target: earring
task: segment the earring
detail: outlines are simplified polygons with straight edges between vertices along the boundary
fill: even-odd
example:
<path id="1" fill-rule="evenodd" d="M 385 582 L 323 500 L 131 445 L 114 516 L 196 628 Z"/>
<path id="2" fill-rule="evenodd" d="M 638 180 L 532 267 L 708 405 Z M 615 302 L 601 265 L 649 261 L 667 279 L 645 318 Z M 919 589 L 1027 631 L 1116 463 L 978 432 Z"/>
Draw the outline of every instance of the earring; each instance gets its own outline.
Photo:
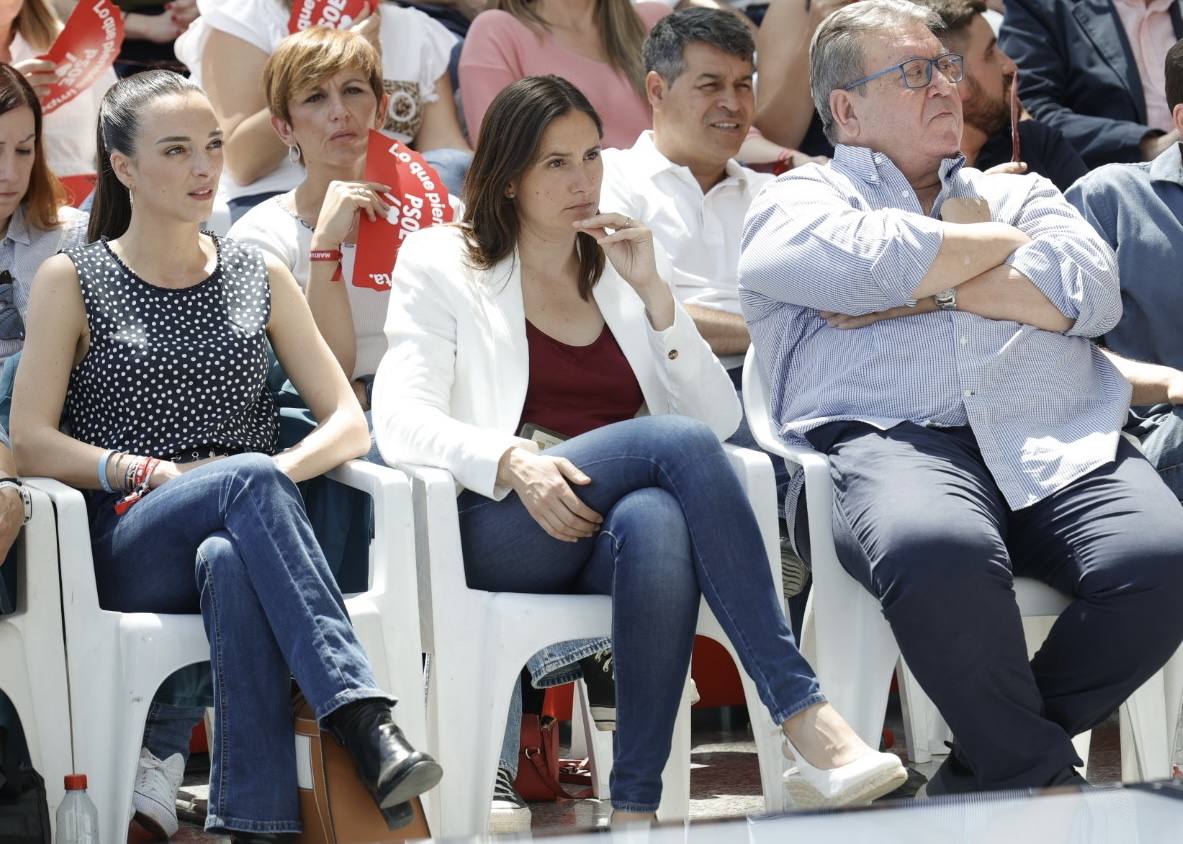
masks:
<path id="1" fill-rule="evenodd" d="M 516 198 L 516 192 L 511 191 L 507 191 L 505 195 L 507 199 L 512 200 Z"/>
<path id="2" fill-rule="evenodd" d="M 291 162 L 295 164 L 301 164 L 301 152 L 299 146 L 295 144 L 289 145 L 288 153 L 288 157 Z"/>

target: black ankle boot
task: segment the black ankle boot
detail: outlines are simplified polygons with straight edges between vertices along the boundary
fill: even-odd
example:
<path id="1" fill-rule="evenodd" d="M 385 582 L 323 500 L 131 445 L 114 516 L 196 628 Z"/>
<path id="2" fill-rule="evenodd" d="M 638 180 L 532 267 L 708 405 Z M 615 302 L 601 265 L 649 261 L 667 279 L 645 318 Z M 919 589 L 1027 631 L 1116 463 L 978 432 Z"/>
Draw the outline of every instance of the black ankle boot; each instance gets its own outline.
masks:
<path id="1" fill-rule="evenodd" d="M 442 778 L 442 769 L 430 756 L 413 748 L 393 720 L 389 704 L 383 701 L 368 699 L 348 704 L 329 714 L 325 725 L 352 756 L 362 781 L 370 792 L 380 809 L 389 809 L 429 790 Z"/>

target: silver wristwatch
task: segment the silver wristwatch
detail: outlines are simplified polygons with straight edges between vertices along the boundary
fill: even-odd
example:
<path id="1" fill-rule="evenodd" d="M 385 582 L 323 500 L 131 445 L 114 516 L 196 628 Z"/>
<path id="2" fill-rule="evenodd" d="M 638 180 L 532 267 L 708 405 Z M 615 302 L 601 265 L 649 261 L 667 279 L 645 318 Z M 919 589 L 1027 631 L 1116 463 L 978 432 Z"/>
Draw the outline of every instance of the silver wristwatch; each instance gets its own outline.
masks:
<path id="1" fill-rule="evenodd" d="M 934 299 L 939 309 L 944 310 L 957 310 L 957 299 L 956 288 L 949 288 L 935 294 Z"/>

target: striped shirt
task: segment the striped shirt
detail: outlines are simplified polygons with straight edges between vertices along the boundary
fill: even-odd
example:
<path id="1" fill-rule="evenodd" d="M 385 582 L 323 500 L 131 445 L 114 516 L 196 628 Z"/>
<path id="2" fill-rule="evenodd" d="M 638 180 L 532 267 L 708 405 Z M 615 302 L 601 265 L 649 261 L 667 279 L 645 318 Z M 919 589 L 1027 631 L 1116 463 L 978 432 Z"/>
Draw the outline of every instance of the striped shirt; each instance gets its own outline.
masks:
<path id="1" fill-rule="evenodd" d="M 964 158 L 946 159 L 939 168 L 942 188 L 928 217 L 911 186 L 887 156 L 864 148 L 839 145 L 830 165 L 798 168 L 767 186 L 752 205 L 745 223 L 740 270 L 741 303 L 760 362 L 772 386 L 771 411 L 786 442 L 807 446 L 803 433 L 831 421 L 859 420 L 884 430 L 905 421 L 934 426 L 971 426 L 987 467 L 1012 510 L 1029 506 L 1114 458 L 1118 435 L 1129 404 L 1130 386 L 1089 340 L 1113 328 L 1122 313 L 1114 254 L 1047 179 L 1036 176 L 987 176 L 963 166 Z M 1075 326 L 1063 335 L 1008 321 L 991 320 L 960 311 L 939 311 L 884 321 L 854 331 L 829 328 L 819 310 L 861 315 L 905 305 L 937 255 L 942 243 L 941 205 L 950 197 L 981 197 L 988 202 L 994 220 L 1016 226 L 1033 240 L 1012 253 L 1007 263 L 1028 277 Z"/>

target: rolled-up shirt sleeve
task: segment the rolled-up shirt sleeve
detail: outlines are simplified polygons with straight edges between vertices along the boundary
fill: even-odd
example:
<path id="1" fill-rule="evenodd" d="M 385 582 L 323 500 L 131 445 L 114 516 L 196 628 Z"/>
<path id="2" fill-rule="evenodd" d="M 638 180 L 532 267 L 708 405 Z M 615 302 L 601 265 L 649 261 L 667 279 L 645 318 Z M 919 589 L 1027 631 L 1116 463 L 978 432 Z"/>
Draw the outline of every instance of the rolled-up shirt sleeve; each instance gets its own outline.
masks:
<path id="1" fill-rule="evenodd" d="M 1067 317 L 1076 322 L 1066 334 L 1091 338 L 1101 336 L 1113 328 L 1120 319 L 1122 310 L 1116 257 L 1112 249 L 1048 180 L 1037 177 L 1014 225 L 1033 239 L 1018 249 L 1007 259 L 1007 264 L 1024 275 Z"/>
<path id="2" fill-rule="evenodd" d="M 940 221 L 899 209 L 871 210 L 857 207 L 852 198 L 858 194 L 853 187 L 844 192 L 821 167 L 810 166 L 774 181 L 759 194 L 745 221 L 740 268 L 741 286 L 775 300 L 818 310 L 861 315 L 915 303 L 912 294 L 933 263 L 943 241 L 943 225 Z"/>

